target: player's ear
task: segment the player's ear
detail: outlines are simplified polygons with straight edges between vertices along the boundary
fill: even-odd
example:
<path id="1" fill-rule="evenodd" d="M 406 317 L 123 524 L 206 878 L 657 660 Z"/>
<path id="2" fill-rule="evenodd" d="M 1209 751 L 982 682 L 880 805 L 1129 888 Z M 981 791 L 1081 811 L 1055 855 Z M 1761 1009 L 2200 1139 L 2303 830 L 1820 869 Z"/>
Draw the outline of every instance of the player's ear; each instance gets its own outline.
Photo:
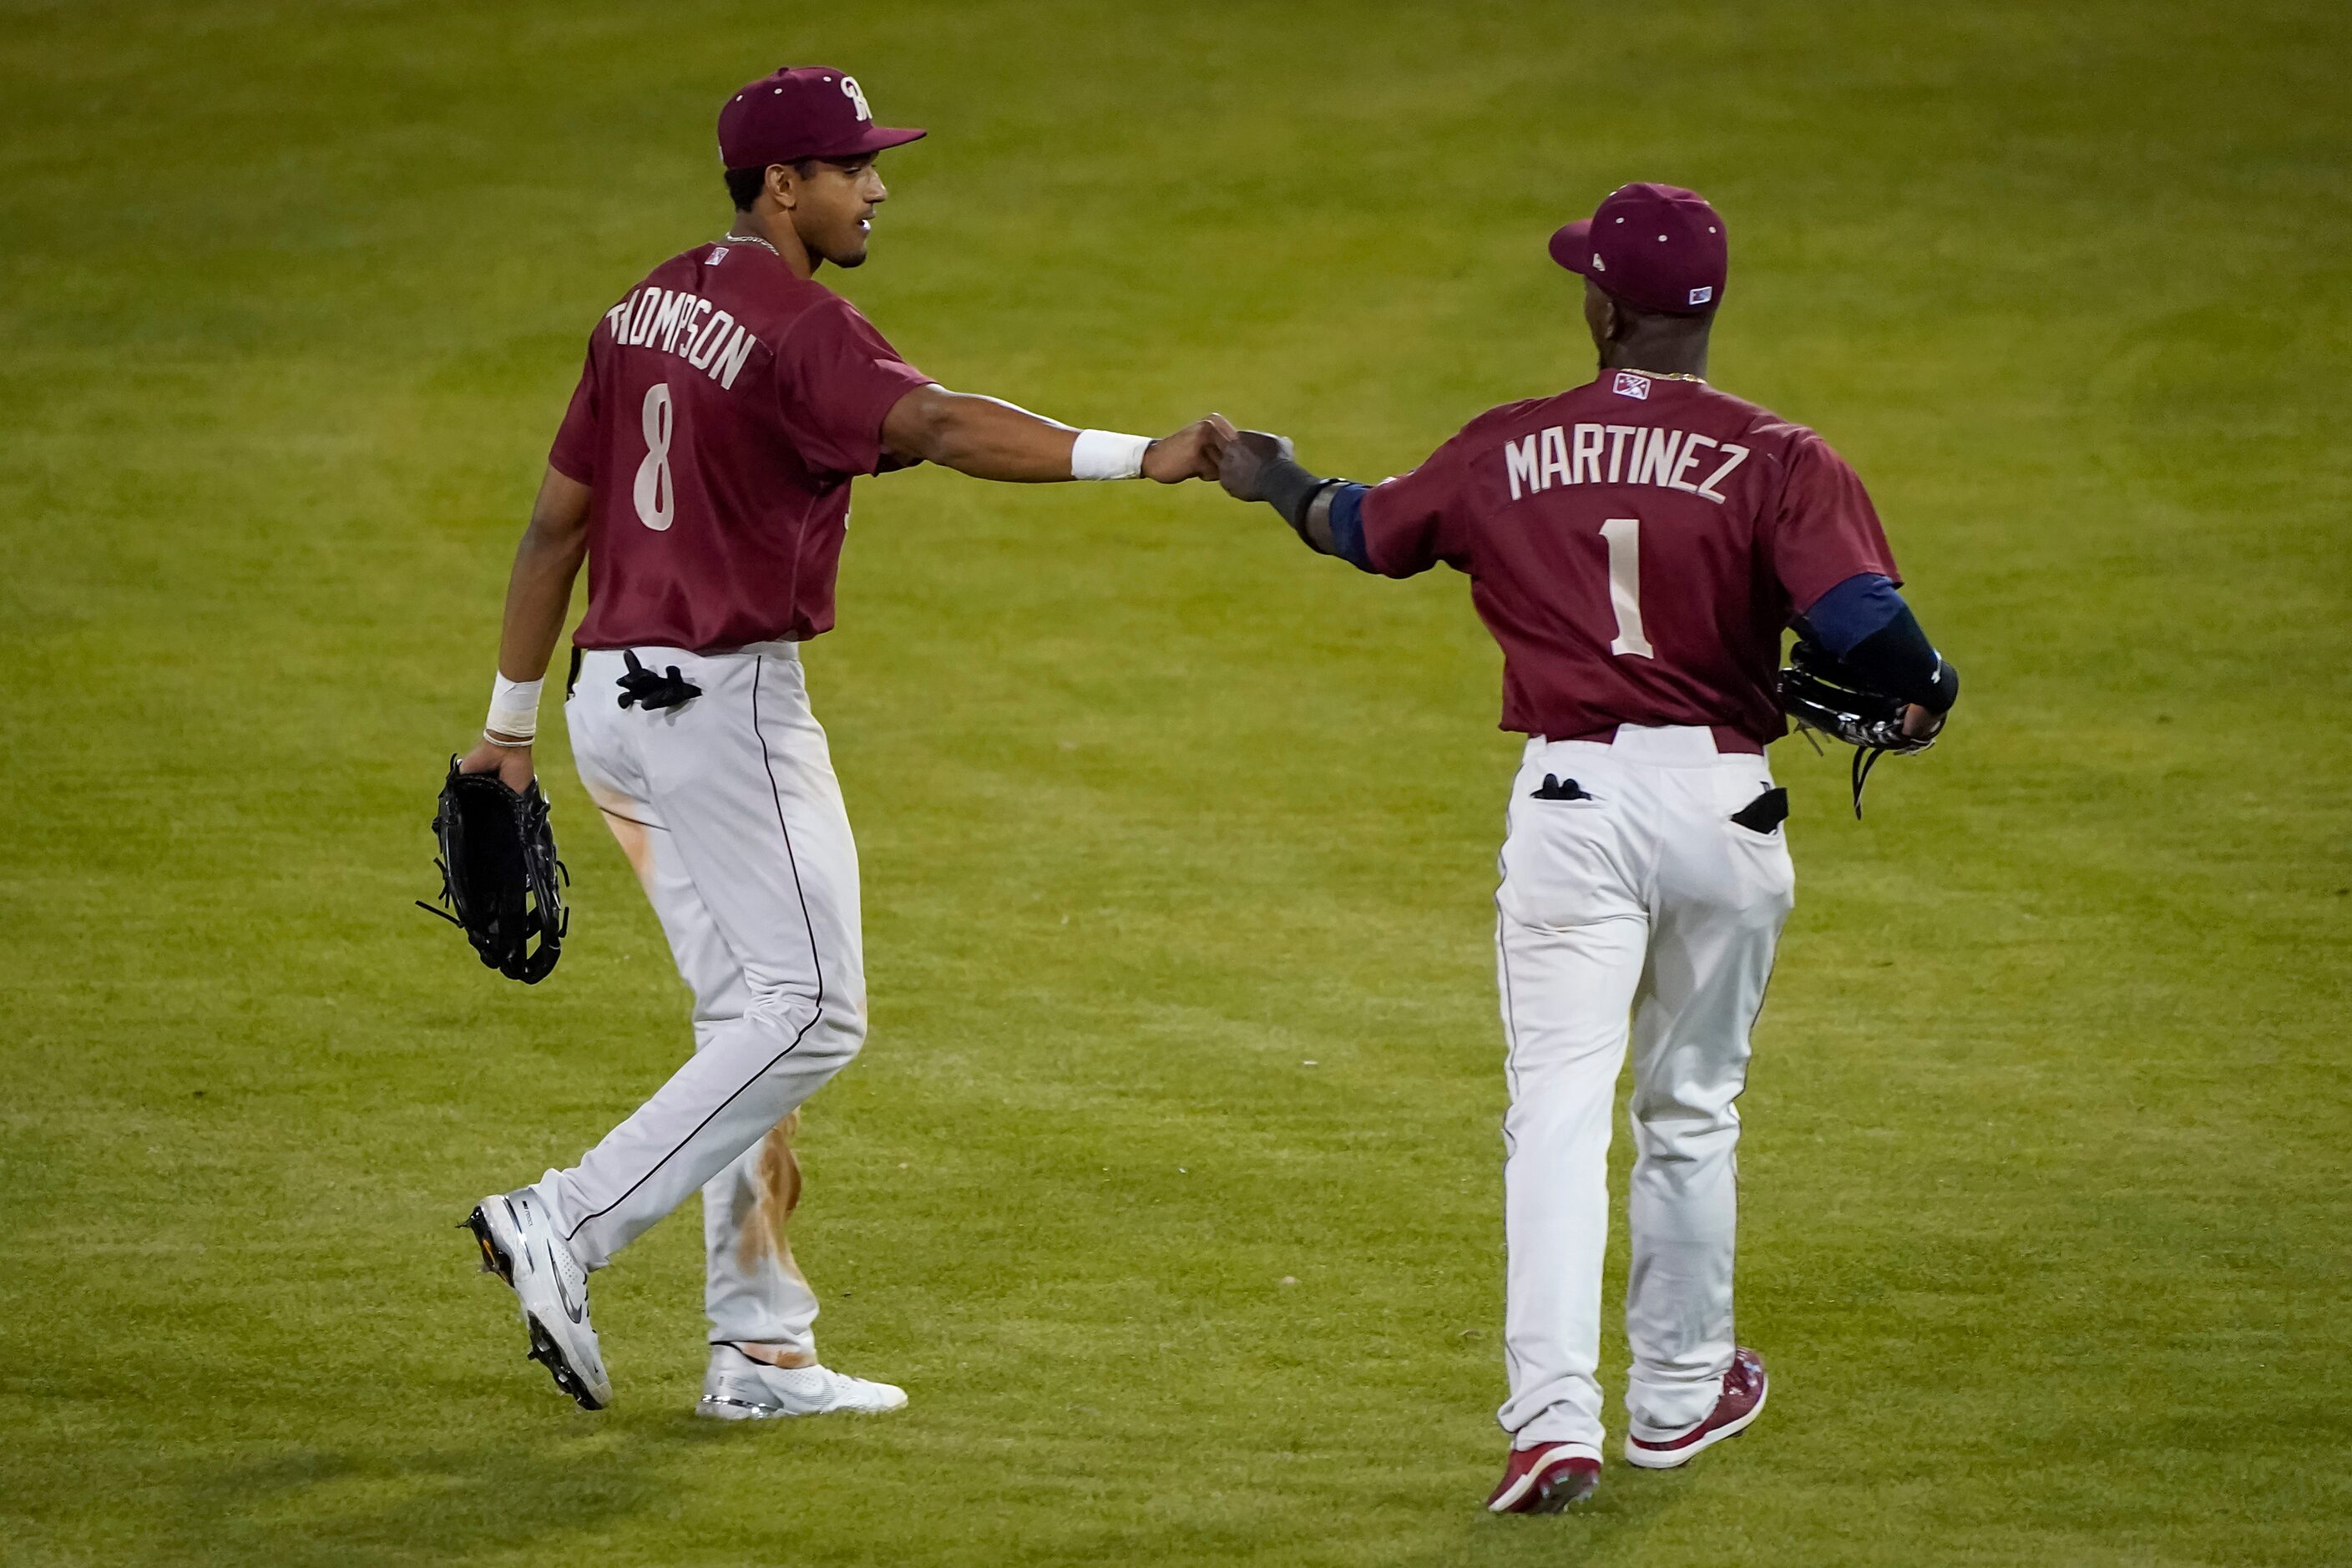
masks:
<path id="1" fill-rule="evenodd" d="M 1619 313 L 1614 300 L 1587 278 L 1585 284 L 1582 314 L 1596 345 L 1605 350 L 1616 338 L 1620 325 Z"/>
<path id="2" fill-rule="evenodd" d="M 776 163 L 768 166 L 765 172 L 765 192 L 778 206 L 789 212 L 797 206 L 797 183 L 794 170 L 790 165 Z"/>

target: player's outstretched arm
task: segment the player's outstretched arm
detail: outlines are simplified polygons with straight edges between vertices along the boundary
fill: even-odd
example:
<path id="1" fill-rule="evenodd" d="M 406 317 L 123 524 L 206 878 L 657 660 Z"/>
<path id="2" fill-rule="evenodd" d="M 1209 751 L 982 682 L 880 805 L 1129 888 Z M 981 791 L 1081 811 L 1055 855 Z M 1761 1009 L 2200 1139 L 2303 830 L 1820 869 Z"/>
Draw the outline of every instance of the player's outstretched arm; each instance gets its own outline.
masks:
<path id="1" fill-rule="evenodd" d="M 574 582 L 586 552 L 591 487 L 549 468 L 515 556 L 506 600 L 490 717 L 482 738 L 464 757 L 459 767 L 466 773 L 497 772 L 509 787 L 523 792 L 535 775 L 532 752 L 540 689 L 562 626 Z"/>
<path id="2" fill-rule="evenodd" d="M 1049 482 L 1085 479 L 1149 478 L 1162 483 L 1217 477 L 1219 454 L 1234 431 L 1221 416 L 1211 415 L 1156 441 L 1097 431 L 1080 431 L 992 397 L 951 392 L 933 384 L 908 391 L 891 409 L 883 425 L 883 445 L 898 458 L 938 464 L 977 478 L 1010 482 Z"/>

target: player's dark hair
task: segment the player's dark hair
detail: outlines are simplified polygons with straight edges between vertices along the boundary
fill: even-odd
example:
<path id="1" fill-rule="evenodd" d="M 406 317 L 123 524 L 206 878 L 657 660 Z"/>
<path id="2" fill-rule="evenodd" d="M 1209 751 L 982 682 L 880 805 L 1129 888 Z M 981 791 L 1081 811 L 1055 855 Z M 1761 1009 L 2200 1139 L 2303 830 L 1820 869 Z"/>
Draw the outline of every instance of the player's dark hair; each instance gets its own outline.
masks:
<path id="1" fill-rule="evenodd" d="M 726 186 L 737 212 L 750 212 L 764 186 L 767 165 L 725 170 L 723 176 Z M 830 163 L 836 167 L 852 168 L 866 161 L 862 158 L 850 160 L 811 158 L 795 161 L 791 166 L 802 179 L 811 178 L 818 164 Z"/>
<path id="2" fill-rule="evenodd" d="M 751 211 L 765 184 L 766 166 L 725 170 L 724 183 L 737 212 Z"/>

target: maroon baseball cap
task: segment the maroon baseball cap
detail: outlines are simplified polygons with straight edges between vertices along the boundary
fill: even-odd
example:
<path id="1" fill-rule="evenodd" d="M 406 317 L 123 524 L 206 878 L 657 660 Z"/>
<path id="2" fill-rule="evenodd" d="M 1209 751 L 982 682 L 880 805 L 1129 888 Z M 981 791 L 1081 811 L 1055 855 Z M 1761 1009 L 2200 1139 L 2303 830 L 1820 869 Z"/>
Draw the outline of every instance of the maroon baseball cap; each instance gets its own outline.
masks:
<path id="1" fill-rule="evenodd" d="M 717 135 L 725 169 L 759 168 L 813 158 L 848 159 L 870 154 L 924 137 L 925 130 L 876 126 L 867 100 L 855 78 L 834 68 L 820 67 L 783 68 L 742 88 L 720 109 Z"/>
<path id="2" fill-rule="evenodd" d="M 1591 219 L 1568 223 L 1551 236 L 1549 253 L 1559 266 L 1591 279 L 1610 294 L 1643 310 L 1696 316 L 1714 310 L 1722 299 L 1727 271 L 1727 243 L 1722 218 L 1707 202 L 1691 190 L 1649 183 L 1622 185 L 1603 200 Z"/>

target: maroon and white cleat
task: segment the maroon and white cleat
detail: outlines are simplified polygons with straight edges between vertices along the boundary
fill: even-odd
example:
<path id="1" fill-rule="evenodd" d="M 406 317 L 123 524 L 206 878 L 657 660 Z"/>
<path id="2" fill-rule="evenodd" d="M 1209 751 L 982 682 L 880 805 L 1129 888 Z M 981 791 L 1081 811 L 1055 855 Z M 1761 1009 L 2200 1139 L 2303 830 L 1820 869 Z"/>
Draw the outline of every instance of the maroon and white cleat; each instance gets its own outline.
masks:
<path id="1" fill-rule="evenodd" d="M 1765 1406 L 1769 1378 L 1760 1358 L 1751 1350 L 1742 1347 L 1736 1350 L 1732 1366 L 1723 1376 L 1721 1394 L 1710 1415 L 1687 1430 L 1670 1438 L 1646 1439 L 1629 1433 L 1624 1445 L 1624 1458 L 1635 1467 L 1658 1469 L 1679 1467 L 1703 1450 L 1748 1428 Z"/>
<path id="2" fill-rule="evenodd" d="M 1580 1445 L 1539 1444 L 1532 1447 L 1511 1451 L 1503 1479 L 1486 1503 L 1493 1513 L 1555 1514 L 1593 1494 L 1600 1476 L 1600 1462 Z"/>

